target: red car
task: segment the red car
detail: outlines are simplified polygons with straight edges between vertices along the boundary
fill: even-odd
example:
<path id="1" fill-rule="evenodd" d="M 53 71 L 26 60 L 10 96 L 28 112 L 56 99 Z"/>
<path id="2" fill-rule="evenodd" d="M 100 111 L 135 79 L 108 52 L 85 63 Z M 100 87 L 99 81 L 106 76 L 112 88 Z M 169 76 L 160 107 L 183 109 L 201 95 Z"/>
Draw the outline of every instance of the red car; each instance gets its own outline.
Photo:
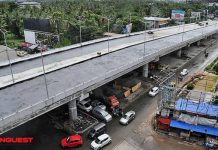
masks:
<path id="1" fill-rule="evenodd" d="M 62 139 L 61 144 L 62 147 L 65 148 L 76 147 L 82 145 L 83 143 L 82 137 L 80 135 L 76 134 L 77 135 L 70 136 L 66 138 Z"/>
<path id="2" fill-rule="evenodd" d="M 109 97 L 108 98 L 108 99 L 110 106 L 114 107 L 119 105 L 120 104 L 116 96 L 114 95 Z"/>

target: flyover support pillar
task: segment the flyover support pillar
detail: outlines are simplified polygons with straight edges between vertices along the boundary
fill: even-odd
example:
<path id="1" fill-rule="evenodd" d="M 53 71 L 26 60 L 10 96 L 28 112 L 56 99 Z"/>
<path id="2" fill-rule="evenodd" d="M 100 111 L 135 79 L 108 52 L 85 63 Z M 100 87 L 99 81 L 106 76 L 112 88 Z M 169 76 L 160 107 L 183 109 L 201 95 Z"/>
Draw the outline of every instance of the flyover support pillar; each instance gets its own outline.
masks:
<path id="1" fill-rule="evenodd" d="M 182 55 L 182 49 L 179 49 L 177 52 L 177 57 L 181 57 Z"/>
<path id="2" fill-rule="evenodd" d="M 69 117 L 70 121 L 74 121 L 77 120 L 77 110 L 76 99 L 73 100 L 72 100 L 68 103 L 69 113 Z"/>
<path id="3" fill-rule="evenodd" d="M 148 75 L 148 64 L 145 64 L 143 67 L 143 77 L 146 77 L 147 79 Z"/>
<path id="4" fill-rule="evenodd" d="M 201 44 L 199 40 L 197 43 L 197 46 L 201 46 L 199 45 Z"/>

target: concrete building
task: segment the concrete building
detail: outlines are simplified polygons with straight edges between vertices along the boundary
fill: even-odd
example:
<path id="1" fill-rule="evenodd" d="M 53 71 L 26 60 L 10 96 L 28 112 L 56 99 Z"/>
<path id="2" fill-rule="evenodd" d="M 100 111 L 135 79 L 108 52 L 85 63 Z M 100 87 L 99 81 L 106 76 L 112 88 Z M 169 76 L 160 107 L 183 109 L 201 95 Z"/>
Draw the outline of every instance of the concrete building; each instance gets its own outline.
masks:
<path id="1" fill-rule="evenodd" d="M 17 1 L 16 3 L 20 6 L 18 7 L 22 7 L 23 8 L 27 6 L 34 7 L 41 8 L 41 4 L 37 2 L 28 2 L 24 1 L 24 2 Z"/>
<path id="2" fill-rule="evenodd" d="M 155 28 L 164 27 L 166 24 L 167 26 L 167 24 L 170 19 L 171 18 L 167 18 L 153 17 L 144 17 L 145 22 L 146 21 L 148 29 L 149 28 Z"/>

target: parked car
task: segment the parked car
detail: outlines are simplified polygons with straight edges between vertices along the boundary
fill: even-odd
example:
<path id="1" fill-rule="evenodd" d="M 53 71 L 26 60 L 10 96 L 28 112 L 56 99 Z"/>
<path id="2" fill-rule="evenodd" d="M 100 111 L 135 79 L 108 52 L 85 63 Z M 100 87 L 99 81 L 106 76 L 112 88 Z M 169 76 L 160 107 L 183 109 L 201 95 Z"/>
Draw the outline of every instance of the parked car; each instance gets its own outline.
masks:
<path id="1" fill-rule="evenodd" d="M 188 70 L 187 69 L 183 69 L 180 73 L 181 76 L 184 76 L 188 74 Z"/>
<path id="2" fill-rule="evenodd" d="M 155 96 L 159 93 L 159 88 L 158 87 L 154 87 L 149 91 L 149 95 L 154 97 Z"/>
<path id="3" fill-rule="evenodd" d="M 76 134 L 77 135 L 74 135 L 64 138 L 61 140 L 61 144 L 62 148 L 69 148 L 81 146 L 83 143 L 82 137 L 80 135 Z"/>
<path id="4" fill-rule="evenodd" d="M 124 125 L 126 125 L 130 123 L 135 117 L 135 112 L 134 111 L 130 111 L 128 112 L 120 119 L 120 123 Z"/>
<path id="5" fill-rule="evenodd" d="M 154 34 L 154 32 L 152 31 L 148 31 L 148 34 Z"/>
<path id="6" fill-rule="evenodd" d="M 92 139 L 105 133 L 106 129 L 106 124 L 101 122 L 102 123 L 99 123 L 93 127 L 92 127 L 88 133 L 88 137 L 91 139 Z"/>
<path id="7" fill-rule="evenodd" d="M 112 120 L 112 116 L 106 111 L 102 109 L 98 106 L 96 107 L 92 110 L 93 115 L 98 118 L 106 122 L 108 122 Z"/>
<path id="8" fill-rule="evenodd" d="M 204 26 L 204 24 L 200 22 L 198 22 L 196 23 L 200 26 Z"/>
<path id="9" fill-rule="evenodd" d="M 98 137 L 93 141 L 92 140 L 91 147 L 92 149 L 97 150 L 98 150 L 111 143 L 112 141 L 111 137 L 107 134 L 102 134 L 104 135 L 101 135 Z"/>
<path id="10" fill-rule="evenodd" d="M 97 106 L 99 106 L 101 109 L 106 110 L 106 106 L 104 104 L 97 100 L 95 100 L 91 102 L 91 104 L 93 108 Z"/>
<path id="11" fill-rule="evenodd" d="M 89 99 L 85 99 L 83 100 L 78 102 L 77 105 L 80 109 L 87 111 L 85 112 L 90 112 L 92 109 L 92 107 L 90 103 L 91 100 L 88 98 Z"/>
<path id="12" fill-rule="evenodd" d="M 118 106 L 120 105 L 116 106 L 112 107 L 113 106 L 109 107 L 108 106 L 108 111 L 112 113 L 112 115 L 118 117 L 123 115 L 123 109 Z"/>

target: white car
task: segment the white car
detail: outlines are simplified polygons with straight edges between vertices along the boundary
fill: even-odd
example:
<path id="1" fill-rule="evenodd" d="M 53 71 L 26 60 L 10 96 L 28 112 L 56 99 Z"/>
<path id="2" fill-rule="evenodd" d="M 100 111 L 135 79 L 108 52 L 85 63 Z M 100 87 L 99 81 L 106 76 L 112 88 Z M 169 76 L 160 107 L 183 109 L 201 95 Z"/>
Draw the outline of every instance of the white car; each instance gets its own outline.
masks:
<path id="1" fill-rule="evenodd" d="M 128 112 L 120 119 L 120 123 L 124 125 L 126 125 L 130 122 L 135 118 L 135 112 L 134 111 L 130 111 Z"/>
<path id="2" fill-rule="evenodd" d="M 77 105 L 80 109 L 87 111 L 85 112 L 90 112 L 92 109 L 92 107 L 90 103 L 91 100 L 89 99 L 85 99 L 83 100 L 78 102 Z"/>
<path id="3" fill-rule="evenodd" d="M 158 87 L 154 87 L 149 91 L 149 95 L 154 97 L 155 96 L 159 93 L 159 88 Z"/>
<path id="4" fill-rule="evenodd" d="M 183 69 L 181 73 L 180 71 L 180 75 L 183 76 L 187 75 L 188 74 L 188 70 L 187 69 Z"/>
<path id="5" fill-rule="evenodd" d="M 98 137 L 93 141 L 92 140 L 91 147 L 92 149 L 97 150 L 98 150 L 111 143 L 112 141 L 111 137 L 107 134 L 103 134 Z"/>

